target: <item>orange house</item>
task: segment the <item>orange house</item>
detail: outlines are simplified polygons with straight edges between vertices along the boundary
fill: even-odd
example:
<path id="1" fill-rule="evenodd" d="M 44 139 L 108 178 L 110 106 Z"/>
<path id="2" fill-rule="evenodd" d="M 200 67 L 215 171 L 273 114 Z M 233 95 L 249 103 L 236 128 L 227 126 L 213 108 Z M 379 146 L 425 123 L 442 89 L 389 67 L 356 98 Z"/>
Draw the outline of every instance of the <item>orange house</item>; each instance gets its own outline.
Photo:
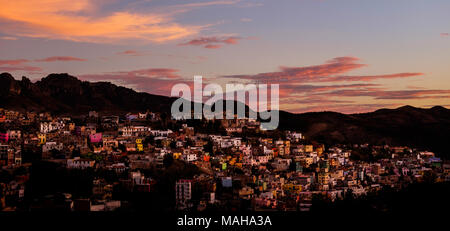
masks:
<path id="1" fill-rule="evenodd" d="M 203 159 L 205 162 L 209 162 L 210 160 L 210 156 L 209 155 L 205 155 L 204 154 Z"/>

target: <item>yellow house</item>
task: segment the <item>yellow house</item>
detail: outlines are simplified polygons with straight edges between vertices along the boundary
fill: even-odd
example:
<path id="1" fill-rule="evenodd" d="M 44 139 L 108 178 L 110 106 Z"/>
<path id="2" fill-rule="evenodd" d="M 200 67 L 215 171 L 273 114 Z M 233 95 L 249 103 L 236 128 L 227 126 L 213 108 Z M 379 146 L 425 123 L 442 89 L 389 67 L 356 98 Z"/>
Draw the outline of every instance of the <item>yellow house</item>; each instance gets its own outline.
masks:
<path id="1" fill-rule="evenodd" d="M 69 127 L 68 125 L 70 131 L 76 130 L 75 129 L 75 123 L 69 123 Z"/>
<path id="2" fill-rule="evenodd" d="M 284 184 L 283 187 L 284 190 L 287 191 L 296 193 L 300 193 L 302 190 L 302 185 L 290 184 Z"/>
<path id="3" fill-rule="evenodd" d="M 142 139 L 136 139 L 137 149 L 138 152 L 142 152 L 143 150 L 143 148 Z"/>
<path id="4" fill-rule="evenodd" d="M 313 152 L 313 145 L 306 145 L 305 148 L 305 152 Z"/>
<path id="5" fill-rule="evenodd" d="M 162 140 L 161 143 L 162 145 L 166 147 L 170 146 L 171 141 L 167 139 L 166 140 Z"/>
<path id="6" fill-rule="evenodd" d="M 329 174 L 327 173 L 319 173 L 318 176 L 318 180 L 319 184 L 328 184 L 329 182 Z"/>
<path id="7" fill-rule="evenodd" d="M 338 160 L 334 158 L 330 159 L 330 165 L 333 166 L 338 166 L 339 164 Z"/>
<path id="8" fill-rule="evenodd" d="M 180 159 L 180 158 L 182 154 L 183 153 L 176 152 L 178 153 L 173 153 L 173 158 L 176 159 Z"/>
<path id="9" fill-rule="evenodd" d="M 264 138 L 263 140 L 262 138 L 262 143 L 266 143 L 271 144 L 273 143 L 273 140 L 270 138 Z"/>
<path id="10" fill-rule="evenodd" d="M 285 141 L 285 148 L 284 152 L 286 155 L 290 155 L 290 141 Z"/>
<path id="11" fill-rule="evenodd" d="M 227 168 L 227 163 L 222 163 L 222 170 L 226 170 Z"/>
<path id="12" fill-rule="evenodd" d="M 316 149 L 317 154 L 318 152 L 318 155 L 321 155 L 324 151 L 323 147 L 322 146 L 317 148 Z"/>
<path id="13" fill-rule="evenodd" d="M 305 163 L 306 166 L 310 166 L 314 161 L 315 160 L 311 157 L 308 157 L 304 159 Z"/>
<path id="14" fill-rule="evenodd" d="M 39 144 L 42 145 L 40 144 L 45 144 L 46 142 L 46 134 L 38 134 Z"/>
<path id="15" fill-rule="evenodd" d="M 142 152 L 143 150 L 143 145 L 141 144 L 137 144 L 137 150 L 138 152 Z"/>

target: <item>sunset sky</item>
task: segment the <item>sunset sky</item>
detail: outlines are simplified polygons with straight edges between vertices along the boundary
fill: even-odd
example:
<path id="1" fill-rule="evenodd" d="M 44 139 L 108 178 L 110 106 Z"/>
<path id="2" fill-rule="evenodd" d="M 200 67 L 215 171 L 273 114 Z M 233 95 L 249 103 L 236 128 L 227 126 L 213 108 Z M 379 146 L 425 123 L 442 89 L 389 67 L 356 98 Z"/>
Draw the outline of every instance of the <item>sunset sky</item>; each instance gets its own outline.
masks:
<path id="1" fill-rule="evenodd" d="M 0 72 L 9 72 L 17 79 L 27 75 L 33 82 L 51 73 L 69 73 L 83 80 L 96 81 L 110 81 L 116 84 L 155 94 L 168 95 L 173 84 L 192 81 L 194 75 L 203 75 L 204 81 L 224 84 L 237 82 L 248 83 L 280 83 L 280 108 L 292 112 L 320 111 L 327 110 L 349 113 L 372 111 L 381 108 L 393 108 L 407 104 L 420 107 L 439 105 L 450 107 L 450 1 L 446 0 L 218 0 L 209 1 L 133 0 L 0 0 Z"/>

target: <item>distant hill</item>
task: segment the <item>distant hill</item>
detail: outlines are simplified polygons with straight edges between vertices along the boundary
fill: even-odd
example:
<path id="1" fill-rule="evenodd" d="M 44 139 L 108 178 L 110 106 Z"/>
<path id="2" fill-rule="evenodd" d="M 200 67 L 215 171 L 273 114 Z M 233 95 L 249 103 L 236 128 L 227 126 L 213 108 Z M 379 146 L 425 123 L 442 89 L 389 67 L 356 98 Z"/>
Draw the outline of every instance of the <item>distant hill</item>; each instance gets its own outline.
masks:
<path id="1" fill-rule="evenodd" d="M 27 77 L 22 77 L 22 80 L 16 80 L 8 73 L 2 73 L 0 76 L 0 107 L 22 111 L 28 110 L 41 111 L 48 111 L 59 114 L 79 114 L 94 110 L 104 112 L 118 112 L 141 111 L 151 109 L 154 111 L 165 111 L 170 112 L 170 106 L 174 99 L 173 98 L 145 93 L 140 93 L 128 88 L 117 86 L 108 82 L 99 82 L 93 83 L 79 80 L 75 77 L 65 74 L 51 74 L 33 84 Z"/>
<path id="2" fill-rule="evenodd" d="M 381 109 L 373 112 L 360 114 L 345 114 L 334 112 L 320 112 L 296 114 L 280 111 L 280 129 L 298 130 L 304 133 L 308 138 L 327 144 L 343 143 L 352 144 L 368 143 L 373 144 L 408 145 L 414 147 L 420 147 L 427 148 L 438 153 L 443 157 L 450 158 L 450 150 L 448 145 L 450 138 L 450 110 L 439 106 L 428 109 L 416 108 L 409 105 L 395 109 Z M 170 112 L 170 107 L 175 98 L 144 93 L 140 93 L 133 90 L 106 82 L 93 83 L 79 80 L 75 77 L 65 74 L 51 74 L 35 83 L 24 77 L 20 80 L 15 80 L 9 73 L 2 73 L 0 77 L 0 107 L 22 111 L 30 110 L 39 111 L 48 111 L 58 114 L 81 114 L 93 110 L 101 112 L 111 112 L 118 113 L 142 111 L 149 109 L 156 112 Z"/>
<path id="3" fill-rule="evenodd" d="M 428 109 L 417 108 L 410 106 L 404 106 L 396 109 L 381 109 L 373 112 L 360 114 L 344 114 L 333 112 L 320 112 L 296 114 L 285 112 L 280 112 L 280 129 L 299 129 L 308 137 L 319 142 L 330 144 L 340 143 L 355 144 L 367 143 L 377 145 L 389 144 L 390 145 L 407 145 L 413 147 L 420 147 L 429 149 L 438 153 L 443 157 L 450 158 L 450 149 L 448 145 L 450 138 L 450 110 L 443 107 L 438 106 Z"/>

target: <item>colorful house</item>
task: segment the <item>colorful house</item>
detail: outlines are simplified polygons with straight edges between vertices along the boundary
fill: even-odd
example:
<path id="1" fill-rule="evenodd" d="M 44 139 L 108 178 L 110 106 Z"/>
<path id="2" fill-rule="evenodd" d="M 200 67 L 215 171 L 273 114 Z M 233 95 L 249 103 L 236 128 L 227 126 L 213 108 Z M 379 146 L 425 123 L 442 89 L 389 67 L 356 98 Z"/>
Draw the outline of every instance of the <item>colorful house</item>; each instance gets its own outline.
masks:
<path id="1" fill-rule="evenodd" d="M 138 152 L 142 152 L 143 150 L 143 146 L 142 139 L 136 139 L 137 150 Z"/>
<path id="2" fill-rule="evenodd" d="M 46 134 L 38 134 L 39 144 L 41 145 L 46 143 Z"/>
<path id="3" fill-rule="evenodd" d="M 9 134 L 7 133 L 0 133 L 0 141 L 4 142 L 8 142 L 9 138 Z"/>
<path id="4" fill-rule="evenodd" d="M 102 133 L 96 133 L 94 134 L 90 134 L 89 136 L 91 144 L 92 143 L 97 143 L 102 142 Z"/>

